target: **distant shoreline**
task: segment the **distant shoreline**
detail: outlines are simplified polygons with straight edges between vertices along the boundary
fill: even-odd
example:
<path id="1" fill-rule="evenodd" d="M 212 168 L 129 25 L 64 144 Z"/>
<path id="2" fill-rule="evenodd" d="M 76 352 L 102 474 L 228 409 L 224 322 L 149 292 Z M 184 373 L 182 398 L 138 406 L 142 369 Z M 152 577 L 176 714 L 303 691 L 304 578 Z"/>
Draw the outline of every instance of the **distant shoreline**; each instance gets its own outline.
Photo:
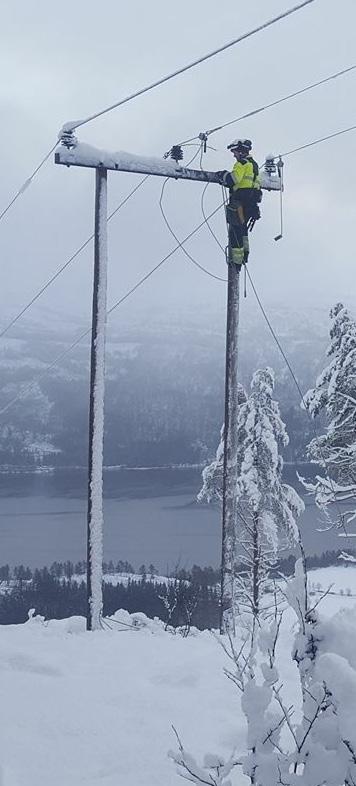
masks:
<path id="1" fill-rule="evenodd" d="M 83 472 L 87 470 L 87 465 L 40 465 L 36 466 L 20 465 L 0 465 L 0 475 L 37 474 L 53 474 L 57 472 L 66 472 L 77 471 Z M 196 470 L 202 470 L 206 465 L 206 463 L 181 463 L 179 464 L 144 466 L 112 465 L 104 465 L 104 472 L 118 472 L 122 471 L 129 472 L 173 471 Z M 296 462 L 284 461 L 284 467 L 303 466 L 311 466 L 310 462 L 306 461 L 298 461 Z"/>

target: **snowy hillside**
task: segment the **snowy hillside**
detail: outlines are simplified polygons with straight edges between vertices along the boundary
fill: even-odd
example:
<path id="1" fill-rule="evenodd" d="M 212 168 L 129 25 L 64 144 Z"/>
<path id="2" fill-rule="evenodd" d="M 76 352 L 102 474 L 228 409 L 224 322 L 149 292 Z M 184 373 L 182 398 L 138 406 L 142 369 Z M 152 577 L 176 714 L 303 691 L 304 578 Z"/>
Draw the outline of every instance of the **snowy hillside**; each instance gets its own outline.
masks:
<path id="1" fill-rule="evenodd" d="M 0 742 L 1 786 L 78 786 L 83 783 L 99 786 L 177 786 L 182 782 L 166 752 L 177 744 L 170 724 L 175 726 L 184 744 L 200 761 L 205 753 L 220 753 L 227 758 L 235 746 L 243 748 L 245 730 L 239 692 L 223 674 L 223 668 L 229 665 L 216 637 L 208 632 L 194 632 L 187 638 L 164 631 L 163 623 L 150 621 L 141 614 L 130 615 L 121 611 L 99 632 L 87 634 L 83 618 L 46 622 L 34 616 L 24 625 L 2 627 L 0 639 L 0 688 L 2 715 Z M 338 673 L 333 685 L 336 700 L 345 695 L 347 673 L 347 692 L 356 695 L 356 607 L 354 598 L 334 595 L 323 601 L 322 612 L 328 619 L 327 647 L 330 659 L 337 659 Z M 294 614 L 290 610 L 285 617 L 279 642 L 278 665 L 288 701 L 298 707 L 300 701 L 296 667 L 290 658 L 293 636 Z M 352 594 L 356 594 L 356 569 L 341 567 L 314 571 L 310 575 L 310 583 L 324 589 L 334 582 L 336 591 L 350 586 Z M 355 725 L 349 723 L 346 710 L 341 719 L 354 745 L 356 741 Z M 233 786 L 242 786 L 247 780 L 237 772 L 233 777 Z"/>
<path id="2" fill-rule="evenodd" d="M 186 312 L 177 319 L 172 315 L 142 316 L 141 320 L 121 326 L 109 325 L 107 353 L 105 463 L 133 466 L 204 462 L 214 452 L 222 422 L 225 349 L 225 316 L 222 311 L 211 314 Z M 75 339 L 85 331 L 86 326 L 43 319 L 18 328 L 0 345 L 0 364 L 2 379 L 0 395 L 0 409 L 9 406 L 0 418 L 0 464 L 32 465 L 40 463 L 63 466 L 86 465 L 89 347 L 87 338 L 47 372 L 48 365 L 63 354 Z M 257 367 L 270 364 L 276 371 L 276 392 L 291 440 L 288 458 L 301 457 L 307 438 L 304 433 L 310 427 L 304 414 L 299 410 L 299 399 L 282 358 L 261 316 L 249 311 L 241 321 L 241 379 L 246 385 Z M 271 312 L 274 326 L 304 391 L 313 383 L 322 361 L 328 338 L 327 312 L 313 311 L 302 314 L 278 309 Z"/>

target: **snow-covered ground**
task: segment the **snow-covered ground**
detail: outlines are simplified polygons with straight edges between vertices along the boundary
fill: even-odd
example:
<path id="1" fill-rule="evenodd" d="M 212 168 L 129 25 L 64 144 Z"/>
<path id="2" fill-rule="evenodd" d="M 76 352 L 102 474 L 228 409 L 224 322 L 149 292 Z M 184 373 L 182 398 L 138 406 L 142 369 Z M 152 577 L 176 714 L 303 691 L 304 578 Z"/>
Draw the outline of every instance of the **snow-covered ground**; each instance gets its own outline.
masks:
<path id="1" fill-rule="evenodd" d="M 120 584 L 127 586 L 130 581 L 138 583 L 142 581 L 142 574 L 116 573 L 103 574 L 103 581 L 114 586 Z M 25 586 L 30 586 L 32 582 L 24 580 L 21 581 L 14 579 L 8 580 L 0 580 L 0 596 L 3 595 L 9 594 L 18 588 L 20 585 Z M 146 581 L 153 584 L 174 584 L 175 578 L 157 575 L 152 575 L 148 572 L 146 577 Z M 73 574 L 71 580 L 79 584 L 82 582 L 86 582 L 86 574 Z M 63 579 L 65 582 L 67 579 Z"/>
<path id="2" fill-rule="evenodd" d="M 86 633 L 83 618 L 46 622 L 34 616 L 25 625 L 0 627 L 0 687 L 1 707 L 0 744 L 1 786 L 129 786 L 175 786 L 182 782 L 166 752 L 176 744 L 171 724 L 177 728 L 185 746 L 200 759 L 207 752 L 228 756 L 236 745 L 244 747 L 244 723 L 238 691 L 223 674 L 223 668 L 229 664 L 216 636 L 208 632 L 195 632 L 187 638 L 164 631 L 163 623 L 150 621 L 141 614 L 129 615 L 121 610 L 107 628 L 94 633 Z M 327 618 L 339 612 L 337 618 L 329 622 L 331 651 L 339 655 L 342 637 L 348 653 L 356 652 L 356 603 L 354 598 L 335 593 L 323 601 L 321 610 Z M 291 701 L 298 703 L 296 668 L 289 655 L 292 643 L 293 612 L 287 613 L 280 639 L 279 664 L 281 676 Z M 310 582 L 325 589 L 333 582 L 335 592 L 348 587 L 356 595 L 356 567 L 339 567 L 311 571 Z M 350 655 L 348 662 L 356 681 L 355 658 Z M 234 786 L 246 782 L 237 771 Z"/>
<path id="3" fill-rule="evenodd" d="M 127 586 L 129 582 L 142 582 L 142 574 L 116 573 L 108 573 L 103 575 L 103 581 L 116 586 L 120 584 Z M 147 582 L 155 584 L 170 584 L 174 583 L 175 579 L 164 576 L 156 575 L 150 575 L 148 570 L 146 577 Z M 86 574 L 74 574 L 71 580 L 80 583 L 86 580 Z"/>

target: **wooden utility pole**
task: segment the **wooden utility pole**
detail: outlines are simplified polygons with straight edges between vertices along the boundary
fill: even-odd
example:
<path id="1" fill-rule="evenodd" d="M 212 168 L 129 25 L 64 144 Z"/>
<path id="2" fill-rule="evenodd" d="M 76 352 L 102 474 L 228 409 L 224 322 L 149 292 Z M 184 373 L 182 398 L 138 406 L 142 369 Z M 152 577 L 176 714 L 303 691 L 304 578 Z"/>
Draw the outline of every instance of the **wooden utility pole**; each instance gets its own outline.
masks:
<path id="1" fill-rule="evenodd" d="M 96 168 L 95 243 L 93 313 L 91 360 L 89 439 L 88 514 L 88 571 L 87 578 L 88 596 L 87 629 L 92 630 L 99 627 L 102 607 L 102 540 L 103 520 L 102 501 L 104 374 L 107 245 L 106 240 L 106 190 L 107 170 L 137 173 L 201 182 L 221 184 L 220 174 L 214 172 L 189 169 L 172 160 L 168 161 L 157 158 L 138 157 L 127 153 L 109 153 L 77 142 L 70 132 L 63 132 L 62 145 L 55 154 L 55 163 L 70 166 Z M 228 264 L 228 281 L 226 355 L 225 428 L 222 543 L 221 617 L 220 626 L 221 632 L 232 627 L 229 621 L 233 616 L 236 499 L 237 462 L 237 423 L 238 401 L 237 377 L 239 301 L 239 266 Z M 281 190 L 280 178 L 264 172 L 261 179 L 261 187 L 269 190 Z"/>
<path id="2" fill-rule="evenodd" d="M 237 438 L 238 392 L 237 380 L 238 366 L 239 293 L 240 277 L 241 266 L 230 263 L 228 268 L 226 339 L 225 394 L 224 447 L 223 482 L 222 533 L 221 578 L 220 633 L 229 632 L 234 634 L 234 577 L 236 549 L 235 545 L 236 531 L 236 496 L 237 474 L 237 453 L 238 447 Z"/>
<path id="3" fill-rule="evenodd" d="M 106 317 L 107 285 L 107 170 L 103 168 L 96 168 L 95 201 L 94 262 L 91 349 L 89 420 L 88 494 L 87 517 L 87 630 L 95 630 L 99 628 L 102 611 L 102 572 L 103 550 L 102 536 L 103 530 L 103 496 L 102 492 L 103 476 L 104 399 L 104 381 Z"/>

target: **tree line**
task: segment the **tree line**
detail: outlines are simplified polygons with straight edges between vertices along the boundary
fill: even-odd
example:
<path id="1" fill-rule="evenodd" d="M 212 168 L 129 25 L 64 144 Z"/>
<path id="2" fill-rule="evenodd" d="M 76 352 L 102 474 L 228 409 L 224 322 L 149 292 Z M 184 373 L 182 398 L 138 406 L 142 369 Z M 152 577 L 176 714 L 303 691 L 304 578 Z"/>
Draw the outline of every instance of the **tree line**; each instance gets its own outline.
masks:
<path id="1" fill-rule="evenodd" d="M 120 559 L 113 568 L 112 560 L 104 564 L 104 574 L 127 574 L 127 583 L 112 584 L 104 582 L 104 616 L 112 614 L 121 608 L 131 613 L 142 612 L 151 618 L 157 617 L 174 628 L 184 626 L 190 619 L 190 624 L 200 629 L 213 629 L 218 628 L 220 596 L 220 570 L 210 566 L 202 567 L 194 564 L 190 570 L 182 568 L 169 575 L 170 583 L 153 581 L 150 571 L 143 564 L 136 574 L 131 564 Z M 0 580 L 3 584 L 4 594 L 0 595 L 0 624 L 14 624 L 26 622 L 30 608 L 47 619 L 61 619 L 75 615 L 86 616 L 86 562 L 54 562 L 49 568 L 33 569 L 19 565 L 11 569 L 8 564 L 0 566 Z M 326 551 L 321 554 L 307 557 L 307 568 L 325 567 L 338 564 L 341 551 Z M 271 568 L 270 578 L 293 575 L 295 566 L 295 555 L 290 555 Z M 73 580 L 74 575 L 83 578 Z M 241 564 L 236 570 L 242 570 Z"/>

